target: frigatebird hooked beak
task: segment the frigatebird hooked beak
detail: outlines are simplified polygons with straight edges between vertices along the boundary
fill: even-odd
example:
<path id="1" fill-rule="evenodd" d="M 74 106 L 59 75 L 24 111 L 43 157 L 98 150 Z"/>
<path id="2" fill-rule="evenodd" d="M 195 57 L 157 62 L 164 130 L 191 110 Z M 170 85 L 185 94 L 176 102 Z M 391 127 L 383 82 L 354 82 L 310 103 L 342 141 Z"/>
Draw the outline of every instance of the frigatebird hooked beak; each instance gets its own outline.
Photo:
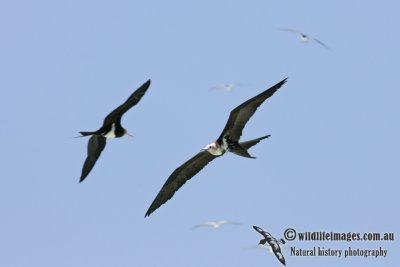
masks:
<path id="1" fill-rule="evenodd" d="M 102 126 L 99 130 L 92 132 L 80 132 L 82 136 L 87 136 L 91 135 L 91 138 L 89 139 L 88 146 L 87 157 L 83 166 L 80 181 L 81 182 L 85 179 L 90 172 L 94 166 L 102 151 L 105 147 L 106 143 L 106 138 L 118 138 L 126 135 L 134 137 L 128 133 L 128 131 L 121 126 L 121 119 L 125 112 L 138 103 L 144 95 L 149 87 L 151 82 L 152 81 L 148 80 L 135 91 L 131 95 L 124 103 L 115 109 L 109 114 L 105 118 Z"/>
<path id="2" fill-rule="evenodd" d="M 247 158 L 254 158 L 249 154 L 248 149 L 255 145 L 262 140 L 269 137 L 268 135 L 252 140 L 238 143 L 246 124 L 256 111 L 259 106 L 268 98 L 274 94 L 286 81 L 288 79 L 285 79 L 256 96 L 246 101 L 231 111 L 229 118 L 222 132 L 216 141 L 208 145 L 197 154 L 179 167 L 171 174 L 150 206 L 145 215 L 146 218 L 148 216 L 171 198 L 180 187 L 204 168 L 211 161 L 228 151 Z"/>

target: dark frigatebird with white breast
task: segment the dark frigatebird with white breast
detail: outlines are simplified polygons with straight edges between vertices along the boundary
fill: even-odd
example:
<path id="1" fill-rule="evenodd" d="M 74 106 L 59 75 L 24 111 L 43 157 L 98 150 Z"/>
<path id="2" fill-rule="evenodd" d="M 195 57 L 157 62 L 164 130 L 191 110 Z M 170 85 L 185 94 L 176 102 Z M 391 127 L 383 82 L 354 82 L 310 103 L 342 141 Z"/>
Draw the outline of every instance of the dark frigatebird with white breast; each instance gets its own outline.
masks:
<path id="1" fill-rule="evenodd" d="M 125 135 L 130 135 L 126 129 L 121 126 L 121 119 L 125 112 L 138 103 L 144 95 L 149 87 L 151 82 L 152 81 L 148 80 L 135 91 L 123 104 L 118 107 L 105 117 L 102 127 L 98 130 L 93 132 L 79 132 L 83 136 L 87 136 L 91 135 L 91 138 L 89 139 L 87 151 L 87 157 L 84 163 L 81 174 L 80 181 L 81 182 L 85 179 L 90 172 L 94 166 L 104 148 L 106 144 L 106 138 L 117 138 L 121 137 Z"/>
<path id="2" fill-rule="evenodd" d="M 265 100 L 271 96 L 285 83 L 287 79 L 285 79 L 256 96 L 243 103 L 231 111 L 229 118 L 224 129 L 216 141 L 208 145 L 196 155 L 175 170 L 169 177 L 152 203 L 145 215 L 146 218 L 148 216 L 171 198 L 179 188 L 206 166 L 210 162 L 228 151 L 247 158 L 253 158 L 247 150 L 258 143 L 262 140 L 269 137 L 268 135 L 252 140 L 244 142 L 239 142 L 243 129 L 248 121 L 253 115 L 257 109 Z"/>
<path id="3" fill-rule="evenodd" d="M 283 265 L 286 265 L 285 259 L 281 251 L 279 244 L 285 244 L 285 241 L 282 239 L 278 240 L 272 236 L 269 232 L 264 231 L 264 230 L 257 226 L 253 226 L 254 229 L 259 233 L 265 237 L 259 241 L 259 245 L 266 245 L 266 243 L 271 247 L 272 251 L 278 259 Z"/>

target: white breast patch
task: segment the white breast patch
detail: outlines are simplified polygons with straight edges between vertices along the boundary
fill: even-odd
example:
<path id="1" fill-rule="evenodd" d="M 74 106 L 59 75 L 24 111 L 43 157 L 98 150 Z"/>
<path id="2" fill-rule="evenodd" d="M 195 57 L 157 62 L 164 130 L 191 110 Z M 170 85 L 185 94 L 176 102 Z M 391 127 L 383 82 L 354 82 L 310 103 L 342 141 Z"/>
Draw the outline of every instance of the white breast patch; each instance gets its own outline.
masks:
<path id="1" fill-rule="evenodd" d="M 109 138 L 113 138 L 117 137 L 115 135 L 115 124 L 114 122 L 111 126 L 111 130 L 107 133 L 103 136 Z"/>

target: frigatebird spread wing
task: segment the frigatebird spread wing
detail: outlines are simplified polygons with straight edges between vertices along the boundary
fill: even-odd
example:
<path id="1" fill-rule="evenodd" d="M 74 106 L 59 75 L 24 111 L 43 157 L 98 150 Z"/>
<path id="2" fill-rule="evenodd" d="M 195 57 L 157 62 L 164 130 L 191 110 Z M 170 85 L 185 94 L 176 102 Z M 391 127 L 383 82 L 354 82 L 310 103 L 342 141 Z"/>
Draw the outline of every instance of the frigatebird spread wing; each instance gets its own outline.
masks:
<path id="1" fill-rule="evenodd" d="M 227 136 L 230 140 L 238 142 L 242 134 L 243 129 L 248 121 L 253 115 L 256 111 L 259 106 L 268 98 L 274 94 L 287 80 L 287 78 L 280 82 L 265 91 L 243 103 L 231 111 L 229 118 L 224 129 L 216 142 L 222 143 L 224 136 Z"/>
<path id="2" fill-rule="evenodd" d="M 259 233 L 264 236 L 264 239 L 260 240 L 259 244 L 265 245 L 265 243 L 268 243 L 271 247 L 273 252 L 280 262 L 284 265 L 286 265 L 285 259 L 282 253 L 279 245 L 279 241 L 275 238 L 268 232 L 264 231 L 264 230 L 257 226 L 253 226 L 254 229 Z"/>
<path id="3" fill-rule="evenodd" d="M 104 119 L 103 126 L 105 126 L 109 125 L 114 122 L 120 122 L 122 115 L 132 107 L 137 104 L 144 95 L 149 87 L 151 82 L 150 78 L 149 80 L 142 85 L 134 92 L 131 95 L 126 101 L 114 110 Z"/>
<path id="4" fill-rule="evenodd" d="M 145 215 L 145 217 L 149 216 L 153 212 L 170 199 L 173 198 L 172 197 L 178 189 L 201 170 L 210 162 L 217 157 L 204 150 L 200 152 L 189 160 L 176 169 L 169 177 L 152 203 Z"/>
<path id="5" fill-rule="evenodd" d="M 80 182 L 81 182 L 85 179 L 92 169 L 106 145 L 106 138 L 100 135 L 92 135 L 88 142 L 87 153 L 87 157 L 85 161 L 82 169 L 82 173 L 80 178 Z"/>

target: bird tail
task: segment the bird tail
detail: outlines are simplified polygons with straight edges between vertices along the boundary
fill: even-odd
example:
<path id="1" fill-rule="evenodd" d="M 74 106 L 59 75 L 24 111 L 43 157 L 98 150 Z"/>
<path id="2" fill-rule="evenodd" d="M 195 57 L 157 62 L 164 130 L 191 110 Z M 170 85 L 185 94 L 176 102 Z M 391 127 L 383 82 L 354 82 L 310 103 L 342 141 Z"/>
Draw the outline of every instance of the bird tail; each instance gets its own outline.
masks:
<path id="1" fill-rule="evenodd" d="M 246 150 L 250 148 L 258 143 L 262 140 L 270 137 L 270 135 L 268 135 L 255 139 L 239 143 L 241 147 L 245 148 Z"/>
<path id="2" fill-rule="evenodd" d="M 86 136 L 93 135 L 97 134 L 97 132 L 79 132 L 82 136 Z"/>
<path id="3" fill-rule="evenodd" d="M 243 157 L 252 158 L 256 158 L 252 156 L 251 156 L 247 150 L 258 143 L 262 140 L 269 137 L 271 135 L 267 135 L 259 138 L 243 142 L 239 143 L 236 145 L 230 147 L 230 151 L 235 154 Z"/>
<path id="4" fill-rule="evenodd" d="M 243 147 L 238 143 L 234 145 L 232 145 L 229 147 L 229 151 L 239 156 L 245 157 L 248 158 L 255 158 L 250 155 L 246 148 Z"/>

